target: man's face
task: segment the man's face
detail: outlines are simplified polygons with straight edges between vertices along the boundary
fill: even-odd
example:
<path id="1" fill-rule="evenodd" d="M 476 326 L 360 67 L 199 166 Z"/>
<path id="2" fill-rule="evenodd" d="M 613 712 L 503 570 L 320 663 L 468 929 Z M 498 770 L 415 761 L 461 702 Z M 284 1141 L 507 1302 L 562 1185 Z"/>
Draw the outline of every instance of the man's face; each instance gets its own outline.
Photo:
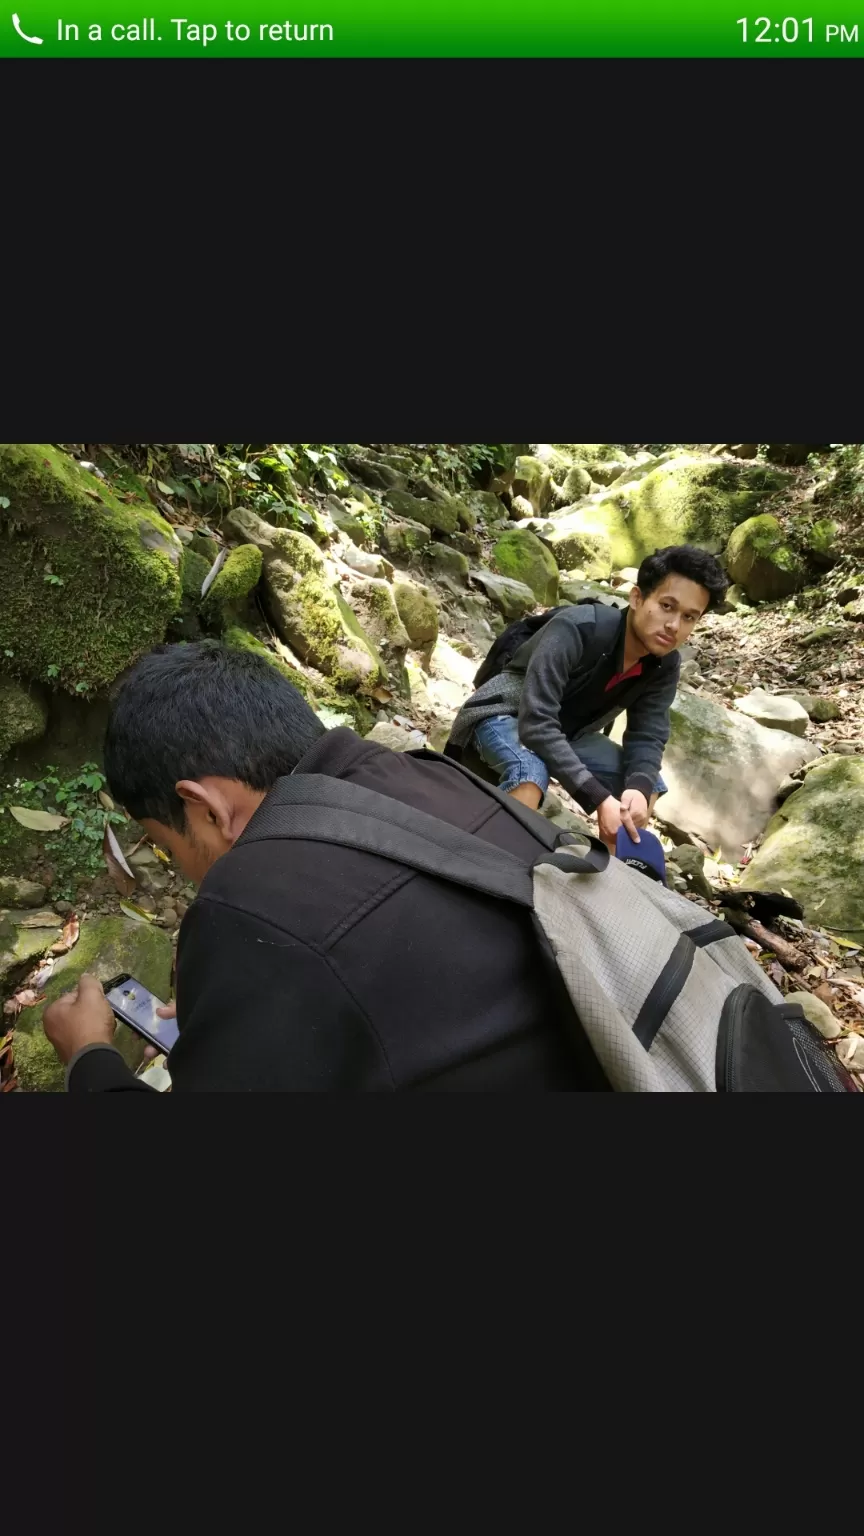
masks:
<path id="1" fill-rule="evenodd" d="M 264 798 L 264 794 L 234 780 L 207 777 L 199 781 L 183 780 L 175 786 L 185 808 L 185 827 L 178 830 L 152 819 L 140 822 L 152 841 L 169 852 L 184 874 L 194 885 L 199 885 L 214 862 L 231 848 Z"/>
<path id="2" fill-rule="evenodd" d="M 710 595 L 706 588 L 683 576 L 674 574 L 666 577 L 662 583 L 644 598 L 637 587 L 632 590 L 630 596 L 630 621 L 633 632 L 649 654 L 661 656 L 672 652 L 688 640 L 696 624 L 708 606 Z"/>

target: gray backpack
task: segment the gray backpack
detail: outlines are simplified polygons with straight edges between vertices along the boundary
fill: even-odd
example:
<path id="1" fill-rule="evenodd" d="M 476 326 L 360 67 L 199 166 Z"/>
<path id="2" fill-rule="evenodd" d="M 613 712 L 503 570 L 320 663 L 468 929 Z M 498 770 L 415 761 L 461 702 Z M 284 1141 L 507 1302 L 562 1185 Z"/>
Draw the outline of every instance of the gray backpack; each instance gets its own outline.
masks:
<path id="1" fill-rule="evenodd" d="M 586 1039 L 610 1088 L 619 1092 L 855 1092 L 855 1085 L 797 1005 L 788 1005 L 729 925 L 709 918 L 689 900 L 613 858 L 599 840 L 565 832 L 460 766 L 424 750 L 410 756 L 441 762 L 469 778 L 526 827 L 545 848 L 531 866 L 476 836 L 391 798 L 341 780 L 319 775 L 294 775 L 280 781 L 279 804 L 263 803 L 243 841 L 289 838 L 327 842 L 370 852 L 431 876 L 524 906 L 532 912 L 541 950 L 563 979 L 570 1006 L 563 1005 L 561 1023 L 584 1057 Z"/>

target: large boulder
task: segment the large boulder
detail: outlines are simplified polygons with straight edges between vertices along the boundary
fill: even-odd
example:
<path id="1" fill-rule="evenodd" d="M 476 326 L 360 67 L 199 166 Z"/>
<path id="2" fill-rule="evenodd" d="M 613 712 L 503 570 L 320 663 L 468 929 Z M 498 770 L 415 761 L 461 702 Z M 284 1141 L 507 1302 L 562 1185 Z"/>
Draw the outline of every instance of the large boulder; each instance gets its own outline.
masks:
<path id="1" fill-rule="evenodd" d="M 719 845 L 725 857 L 737 863 L 744 847 L 761 833 L 774 810 L 776 793 L 784 777 L 820 755 L 818 746 L 786 732 L 766 729 L 740 714 L 687 691 L 679 690 L 671 710 L 671 735 L 663 757 L 662 774 L 670 790 L 657 804 L 658 818 L 684 833 L 695 834 L 715 850 Z M 617 719 L 611 735 L 620 742 L 626 725 L 626 715 Z"/>
<path id="2" fill-rule="evenodd" d="M 34 680 L 51 680 L 71 693 L 103 689 L 147 649 L 162 640 L 181 599 L 180 565 L 183 546 L 168 523 L 150 505 L 121 503 L 100 479 L 49 444 L 0 444 L 0 653 L 13 653 L 11 669 Z"/>
<path id="3" fill-rule="evenodd" d="M 384 680 L 384 669 L 378 651 L 332 580 L 331 568 L 313 541 L 304 534 L 270 525 L 249 509 L 235 509 L 225 521 L 232 534 L 258 546 L 263 556 L 262 591 L 269 614 L 279 636 L 303 660 L 345 689 L 370 688 Z"/>
<path id="4" fill-rule="evenodd" d="M 550 607 L 556 603 L 558 591 L 558 567 L 551 553 L 535 534 L 528 530 L 511 528 L 497 541 L 492 553 L 492 562 L 499 573 L 513 580 L 521 582 L 531 588 L 539 604 Z"/>
<path id="5" fill-rule="evenodd" d="M 786 731 L 802 737 L 806 734 L 809 721 L 808 711 L 793 697 L 774 695 L 758 686 L 748 694 L 734 700 L 734 708 L 766 728 Z"/>
<path id="6" fill-rule="evenodd" d="M 679 454 L 633 479 L 629 475 L 615 482 L 608 495 L 596 495 L 572 513 L 571 526 L 593 532 L 604 529 L 612 544 L 613 569 L 640 565 L 644 558 L 659 548 L 687 542 L 718 551 L 723 548 L 733 528 L 757 512 L 764 497 L 786 483 L 780 471 L 745 463 Z"/>
<path id="7" fill-rule="evenodd" d="M 12 747 L 27 741 L 41 738 L 45 731 L 47 723 L 47 710 L 37 690 L 29 689 L 11 679 L 0 677 L 0 760 L 4 757 Z"/>
<path id="8" fill-rule="evenodd" d="M 541 516 L 550 504 L 553 496 L 553 485 L 552 474 L 548 465 L 538 458 L 525 454 L 516 460 L 513 484 L 513 493 L 526 499 L 530 503 L 535 516 Z"/>
<path id="9" fill-rule="evenodd" d="M 735 528 L 729 539 L 725 556 L 726 568 L 733 581 L 741 586 L 752 601 L 773 601 L 789 595 L 802 585 L 805 573 L 801 559 L 786 541 L 779 521 L 771 514 L 766 513 L 749 518 Z"/>
<path id="10" fill-rule="evenodd" d="M 43 1010 L 60 995 L 74 988 L 83 972 L 94 974 L 103 984 L 123 973 L 133 976 L 157 996 L 167 1001 L 170 993 L 172 948 L 169 934 L 145 921 L 138 922 L 122 917 L 99 917 L 82 922 L 78 943 L 68 954 L 58 959 L 44 988 L 45 1002 L 39 1006 L 23 1010 L 15 1021 L 14 1060 L 20 1087 L 26 1091 L 63 1092 L 65 1069 L 42 1031 Z M 113 1042 L 133 1070 L 142 1062 L 146 1041 L 123 1024 L 118 1024 Z"/>
<path id="11" fill-rule="evenodd" d="M 388 493 L 386 498 L 387 504 L 398 517 L 425 525 L 428 529 L 450 534 L 455 532 L 460 523 L 460 504 L 454 497 L 441 500 L 416 497 L 406 491 L 395 490 Z"/>
<path id="12" fill-rule="evenodd" d="M 803 907 L 806 921 L 835 931 L 856 943 L 864 942 L 864 757 L 831 755 L 813 764 L 805 774 L 801 788 L 788 797 L 767 826 L 765 838 L 741 880 L 741 889 L 788 891 Z"/>
<path id="13" fill-rule="evenodd" d="M 551 519 L 554 526 L 554 532 L 544 537 L 544 541 L 550 549 L 560 570 L 564 571 L 579 567 L 587 577 L 597 579 L 608 579 L 612 571 L 612 545 L 607 530 L 600 524 L 593 528 L 582 512 L 569 506 Z"/>
<path id="14" fill-rule="evenodd" d="M 536 607 L 536 598 L 530 587 L 523 582 L 514 580 L 483 570 L 471 571 L 470 579 L 473 584 L 480 587 L 501 612 L 507 620 L 516 620 Z"/>

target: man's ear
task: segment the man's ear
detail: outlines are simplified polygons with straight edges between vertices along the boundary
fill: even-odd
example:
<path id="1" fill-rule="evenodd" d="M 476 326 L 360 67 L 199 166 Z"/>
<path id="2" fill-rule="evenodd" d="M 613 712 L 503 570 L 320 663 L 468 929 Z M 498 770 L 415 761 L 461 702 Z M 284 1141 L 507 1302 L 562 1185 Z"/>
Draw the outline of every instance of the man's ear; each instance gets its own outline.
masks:
<path id="1" fill-rule="evenodd" d="M 176 783 L 175 788 L 177 795 L 185 802 L 187 816 L 194 828 L 195 823 L 208 823 L 216 828 L 227 842 L 233 842 L 235 834 L 233 830 L 233 809 L 227 797 L 212 783 L 205 785 L 197 781 L 183 780 Z"/>
<path id="2" fill-rule="evenodd" d="M 636 611 L 640 608 L 643 602 L 643 597 L 639 588 L 634 585 L 631 589 L 628 599 L 630 609 Z"/>

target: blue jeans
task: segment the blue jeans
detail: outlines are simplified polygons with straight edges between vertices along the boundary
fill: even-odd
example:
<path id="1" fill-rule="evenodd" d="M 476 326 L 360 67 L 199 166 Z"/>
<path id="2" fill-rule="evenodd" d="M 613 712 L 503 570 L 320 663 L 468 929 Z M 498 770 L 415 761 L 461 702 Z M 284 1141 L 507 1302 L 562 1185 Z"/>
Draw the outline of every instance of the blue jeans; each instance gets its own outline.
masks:
<path id="1" fill-rule="evenodd" d="M 473 743 L 483 761 L 499 775 L 499 787 L 507 793 L 527 781 L 536 784 L 545 795 L 551 777 L 543 760 L 521 744 L 518 737 L 518 722 L 514 716 L 497 716 L 483 720 L 473 733 Z M 571 746 L 590 773 L 609 788 L 611 794 L 620 800 L 626 776 L 622 747 L 600 732 L 571 739 Z M 668 791 L 665 783 L 659 775 L 654 791 L 661 795 Z"/>

